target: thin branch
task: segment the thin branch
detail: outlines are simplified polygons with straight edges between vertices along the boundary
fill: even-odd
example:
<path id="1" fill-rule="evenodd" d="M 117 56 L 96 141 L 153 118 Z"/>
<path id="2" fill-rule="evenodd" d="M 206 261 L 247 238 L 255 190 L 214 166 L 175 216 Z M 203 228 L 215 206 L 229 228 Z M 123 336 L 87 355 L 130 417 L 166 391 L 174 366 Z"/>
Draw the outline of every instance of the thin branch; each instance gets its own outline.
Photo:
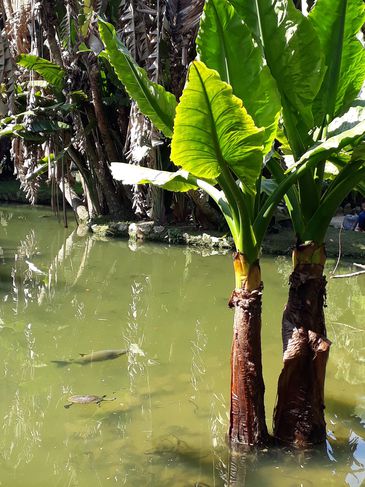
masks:
<path id="1" fill-rule="evenodd" d="M 346 274 L 342 274 L 330 276 L 330 278 L 347 278 L 357 276 L 363 274 L 365 274 L 365 270 L 361 271 L 360 271 L 352 273 Z"/>
<path id="2" fill-rule="evenodd" d="M 363 333 L 363 330 L 352 326 L 345 323 L 334 321 L 333 320 L 332 324 L 336 324 L 341 326 L 349 328 L 354 331 Z"/>
<path id="3" fill-rule="evenodd" d="M 338 256 L 336 264 L 332 272 L 331 271 L 331 275 L 334 275 L 337 270 L 338 266 L 340 262 L 342 252 L 341 237 L 342 232 L 343 228 L 343 225 L 341 225 L 338 236 Z"/>

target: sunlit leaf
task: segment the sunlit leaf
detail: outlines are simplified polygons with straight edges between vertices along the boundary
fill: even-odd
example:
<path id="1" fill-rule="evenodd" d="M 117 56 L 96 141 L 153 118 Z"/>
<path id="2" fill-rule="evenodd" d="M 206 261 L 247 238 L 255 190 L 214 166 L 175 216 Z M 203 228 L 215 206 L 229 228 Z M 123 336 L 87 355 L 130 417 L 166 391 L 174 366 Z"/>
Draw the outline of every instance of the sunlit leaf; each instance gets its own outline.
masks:
<path id="1" fill-rule="evenodd" d="M 41 76 L 51 85 L 60 90 L 62 90 L 64 86 L 65 78 L 65 73 L 63 69 L 58 65 L 51 62 L 45 59 L 34 55 L 28 54 L 21 54 L 18 58 L 17 63 L 22 66 L 30 70 L 34 70 Z"/>
<path id="2" fill-rule="evenodd" d="M 321 126 L 324 122 L 327 115 L 331 121 L 335 115 L 345 110 L 358 94 L 365 78 L 365 51 L 361 43 L 356 36 L 365 21 L 365 6 L 363 0 L 318 0 L 310 13 L 309 18 L 321 42 L 321 46 L 325 56 L 325 62 L 327 69 L 323 85 L 314 105 L 314 112 L 316 117 L 317 125 Z"/>
<path id="3" fill-rule="evenodd" d="M 230 168 L 236 175 L 254 193 L 256 181 L 261 171 L 263 156 L 263 129 L 258 129 L 238 98 L 232 94 L 232 88 L 226 83 L 221 80 L 217 72 L 206 67 L 204 63 L 196 61 L 190 67 L 187 86 L 184 91 L 177 109 L 171 151 L 171 158 L 174 163 L 198 177 L 213 179 L 217 178 L 225 168 Z"/>
<path id="4" fill-rule="evenodd" d="M 147 184 L 151 184 L 170 191 L 179 192 L 185 192 L 192 189 L 196 189 L 199 187 L 189 182 L 188 183 L 189 175 L 188 171 L 180 170 L 176 172 L 161 171 L 144 167 L 123 163 L 113 162 L 111 165 L 112 174 L 114 178 L 126 185 Z"/>
<path id="5" fill-rule="evenodd" d="M 201 60 L 210 68 L 218 71 L 222 80 L 230 84 L 234 94 L 242 100 L 245 107 L 254 120 L 256 127 L 265 127 L 265 153 L 269 152 L 272 142 L 275 137 L 281 107 L 280 98 L 275 82 L 268 68 L 264 63 L 262 50 L 253 39 L 252 34 L 230 3 L 226 0 L 207 0 L 201 22 L 197 40 L 197 49 Z"/>

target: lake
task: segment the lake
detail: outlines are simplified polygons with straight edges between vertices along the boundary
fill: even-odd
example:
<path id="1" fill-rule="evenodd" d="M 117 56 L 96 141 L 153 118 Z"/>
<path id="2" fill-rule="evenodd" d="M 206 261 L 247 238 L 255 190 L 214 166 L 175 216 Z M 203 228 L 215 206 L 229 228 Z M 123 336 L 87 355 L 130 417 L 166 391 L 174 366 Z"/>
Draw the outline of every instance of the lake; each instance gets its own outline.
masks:
<path id="1" fill-rule="evenodd" d="M 190 248 L 148 244 L 138 245 L 121 240 L 101 239 L 77 229 L 71 215 L 69 228 L 65 230 L 48 208 L 20 206 L 0 206 L 0 413 L 3 423 L 0 439 L 0 487 L 93 487 L 114 485 L 163 487 L 208 486 L 361 486 L 365 481 L 365 276 L 329 281 L 326 312 L 328 335 L 333 343 L 327 369 L 326 396 L 327 445 L 307 451 L 294 452 L 287 448 L 266 449 L 242 458 L 229 458 L 225 438 L 228 423 L 230 378 L 229 367 L 233 314 L 226 305 L 234 284 L 231 254 L 222 255 Z M 281 369 L 281 314 L 286 300 L 291 262 L 286 257 L 262 257 L 264 288 L 263 302 L 263 363 L 266 388 L 266 411 L 269 429 L 275 400 L 277 380 Z M 83 354 L 98 350 L 130 348 L 130 352 L 112 360 L 82 364 L 75 362 Z M 77 404 L 65 409 L 69 396 L 91 394 L 116 400 L 89 404 Z M 351 263 L 342 262 L 337 272 L 351 272 Z M 334 261 L 328 261 L 327 274 L 334 268 Z M 238 480 L 229 480 L 235 472 Z"/>

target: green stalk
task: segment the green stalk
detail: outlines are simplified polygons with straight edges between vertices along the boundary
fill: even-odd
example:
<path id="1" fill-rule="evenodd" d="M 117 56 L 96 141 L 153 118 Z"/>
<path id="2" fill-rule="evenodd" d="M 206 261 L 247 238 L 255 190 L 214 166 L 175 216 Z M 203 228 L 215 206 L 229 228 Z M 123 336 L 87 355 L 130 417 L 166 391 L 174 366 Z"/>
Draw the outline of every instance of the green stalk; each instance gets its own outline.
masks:
<path id="1" fill-rule="evenodd" d="M 293 185 L 287 192 L 284 196 L 285 203 L 292 221 L 294 229 L 296 235 L 302 235 L 304 230 L 304 225 L 298 193 L 296 188 Z M 271 158 L 267 163 L 267 167 L 274 178 L 279 185 L 286 177 L 283 170 L 278 162 Z"/>
<path id="2" fill-rule="evenodd" d="M 239 239 L 238 243 L 239 247 L 237 250 L 245 254 L 249 262 L 252 263 L 257 260 L 258 256 L 256 241 L 251 222 L 249 211 L 247 198 L 237 185 L 235 180 L 230 170 L 227 166 L 224 161 L 220 161 L 220 165 L 222 169 L 222 176 L 229 187 L 229 190 L 237 204 L 239 216 Z"/>
<path id="3" fill-rule="evenodd" d="M 301 205 L 301 212 L 305 220 L 309 219 L 313 215 L 317 208 L 319 203 L 319 197 L 318 190 L 316 186 L 312 172 L 306 172 L 298 182 Z M 291 109 L 289 101 L 283 95 L 282 99 L 284 112 L 285 126 L 287 133 L 289 142 L 292 149 L 295 161 L 298 161 L 302 155 L 306 152 L 306 145 L 297 127 L 297 120 Z"/>
<path id="4" fill-rule="evenodd" d="M 262 177 L 262 173 L 260 173 L 260 175 L 256 183 L 256 194 L 254 202 L 254 207 L 253 220 L 254 220 L 258 213 L 261 205 L 261 191 Z"/>
<path id="5" fill-rule="evenodd" d="M 336 188 L 332 190 L 319 206 L 316 212 L 308 223 L 305 232 L 303 236 L 303 240 L 309 240 L 313 241 L 317 244 L 322 244 L 324 241 L 326 233 L 332 217 L 338 206 L 356 184 L 357 181 L 365 179 L 365 167 L 361 169 L 353 172 L 347 177 L 337 184 Z"/>
<path id="6" fill-rule="evenodd" d="M 339 172 L 339 173 L 333 180 L 324 194 L 322 199 L 324 200 L 325 199 L 329 196 L 332 191 L 336 191 L 337 186 L 346 178 L 354 172 L 358 171 L 364 163 L 361 159 L 356 161 L 352 161 L 344 165 L 343 169 Z"/>
<path id="7" fill-rule="evenodd" d="M 287 175 L 278 186 L 275 192 L 271 194 L 264 204 L 256 218 L 253 224 L 253 229 L 257 242 L 261 242 L 264 236 L 273 214 L 273 213 L 278 205 L 292 185 L 297 182 L 300 177 L 307 171 L 312 169 L 319 160 L 315 156 L 305 162 L 302 166 L 298 166 L 295 170 Z"/>
<path id="8" fill-rule="evenodd" d="M 343 168 L 347 167 L 347 165 L 349 164 L 334 156 L 333 155 L 330 159 L 329 157 L 329 161 L 336 165 L 338 167 Z M 359 181 L 355 188 L 358 191 L 365 197 L 365 181 Z"/>

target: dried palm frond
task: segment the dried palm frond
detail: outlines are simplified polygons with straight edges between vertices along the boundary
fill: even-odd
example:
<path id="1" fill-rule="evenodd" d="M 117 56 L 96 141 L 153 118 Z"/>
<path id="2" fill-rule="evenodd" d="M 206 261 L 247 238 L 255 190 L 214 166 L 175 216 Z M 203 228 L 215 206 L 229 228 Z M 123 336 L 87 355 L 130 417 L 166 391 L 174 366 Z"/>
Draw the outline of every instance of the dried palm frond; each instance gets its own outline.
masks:
<path id="1" fill-rule="evenodd" d="M 31 46 L 31 42 L 29 30 L 29 26 L 31 19 L 31 1 L 25 1 L 21 4 L 19 4 L 10 17 L 8 16 L 5 22 L 5 29 L 9 42 L 10 50 L 13 57 L 21 53 L 25 53 L 30 52 Z"/>
<path id="2" fill-rule="evenodd" d="M 15 79 L 14 75 L 15 69 L 14 62 L 11 55 L 8 41 L 5 29 L 0 34 L 0 83 L 5 83 L 7 94 L 7 110 L 9 114 L 14 114 L 14 94 L 15 88 L 14 79 Z"/>
<path id="3" fill-rule="evenodd" d="M 145 68 L 151 80 L 155 82 L 160 82 L 160 72 L 161 68 L 160 55 L 162 23 L 165 5 L 165 0 L 121 0 L 120 9 L 119 34 L 134 58 L 141 67 Z M 156 148 L 162 143 L 160 135 L 138 109 L 134 101 L 132 102 L 130 111 L 129 122 L 124 152 L 127 159 L 130 163 L 148 167 L 157 168 L 158 153 Z M 155 219 L 163 219 L 163 206 L 161 202 L 157 203 L 159 196 L 155 191 L 151 194 L 151 189 L 146 190 L 140 186 L 134 186 L 133 191 L 133 208 L 138 216 L 147 216 L 150 205 Z"/>
<path id="4" fill-rule="evenodd" d="M 204 5 L 204 0 L 197 0 L 193 2 L 190 0 L 166 0 L 166 13 L 164 19 L 164 35 L 168 42 L 170 50 L 170 72 L 171 80 L 169 88 L 177 97 L 181 96 L 182 91 L 185 81 L 187 68 L 189 64 L 195 56 L 195 39 Z"/>

